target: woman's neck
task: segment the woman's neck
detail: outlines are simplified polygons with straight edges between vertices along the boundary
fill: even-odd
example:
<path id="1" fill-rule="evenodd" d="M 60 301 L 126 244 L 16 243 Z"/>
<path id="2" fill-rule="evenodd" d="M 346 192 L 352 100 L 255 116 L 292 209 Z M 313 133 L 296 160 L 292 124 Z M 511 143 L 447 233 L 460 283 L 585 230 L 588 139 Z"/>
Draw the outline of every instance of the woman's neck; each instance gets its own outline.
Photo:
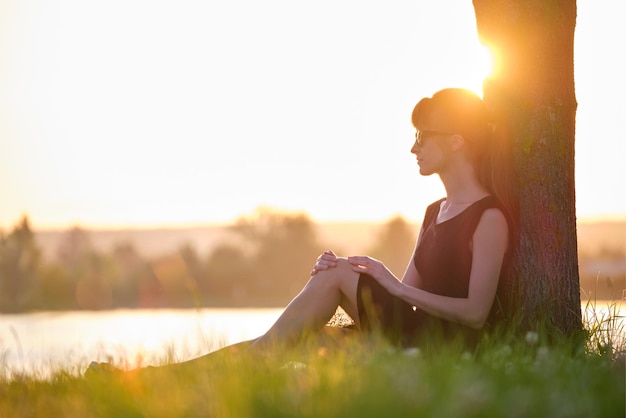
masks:
<path id="1" fill-rule="evenodd" d="M 469 164 L 460 164 L 455 165 L 456 170 L 449 170 L 444 173 L 440 173 L 440 177 L 446 191 L 446 199 L 449 204 L 465 204 L 472 203 L 490 194 L 479 182 L 473 167 Z"/>

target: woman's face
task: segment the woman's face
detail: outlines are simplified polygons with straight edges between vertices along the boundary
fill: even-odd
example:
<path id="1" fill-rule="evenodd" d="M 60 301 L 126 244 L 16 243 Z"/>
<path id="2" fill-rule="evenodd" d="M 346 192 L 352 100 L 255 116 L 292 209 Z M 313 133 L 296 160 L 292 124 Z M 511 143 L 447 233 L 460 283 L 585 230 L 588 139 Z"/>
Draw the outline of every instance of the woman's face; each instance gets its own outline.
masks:
<path id="1" fill-rule="evenodd" d="M 431 107 L 423 110 L 418 116 L 416 121 L 416 140 L 410 151 L 416 155 L 421 175 L 430 175 L 436 173 L 440 173 L 444 170 L 449 158 L 451 151 L 450 140 L 456 133 L 451 131 L 446 113 L 440 109 Z"/>
<path id="2" fill-rule="evenodd" d="M 425 176 L 440 172 L 444 166 L 447 159 L 446 145 L 446 139 L 453 135 L 452 133 L 423 129 L 425 130 L 417 130 L 415 143 L 411 149 L 411 153 L 415 154 L 420 171 L 420 174 Z"/>

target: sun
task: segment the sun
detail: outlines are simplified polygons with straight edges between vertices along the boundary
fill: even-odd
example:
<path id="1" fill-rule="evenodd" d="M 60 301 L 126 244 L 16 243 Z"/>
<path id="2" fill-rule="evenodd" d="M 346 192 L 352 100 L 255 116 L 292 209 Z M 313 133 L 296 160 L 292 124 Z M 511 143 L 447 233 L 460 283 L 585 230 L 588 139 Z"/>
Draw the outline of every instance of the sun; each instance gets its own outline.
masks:
<path id="1" fill-rule="evenodd" d="M 483 96 L 483 83 L 494 71 L 494 57 L 491 49 L 480 42 L 475 26 L 466 24 L 453 33 L 438 33 L 440 36 L 437 43 L 421 45 L 420 55 L 415 61 L 415 68 L 428 79 L 430 85 L 442 88 L 449 87 L 460 87 L 473 91 L 481 97 Z M 424 65 L 425 60 L 430 65 Z"/>
<path id="2" fill-rule="evenodd" d="M 488 78 L 494 74 L 495 68 L 495 63 L 494 56 L 492 51 L 489 47 L 482 45 L 477 46 L 476 52 L 477 60 L 477 64 L 476 68 L 477 76 L 481 78 L 481 88 L 484 80 Z"/>
<path id="3" fill-rule="evenodd" d="M 466 53 L 467 60 L 466 61 L 469 65 L 466 66 L 463 76 L 465 79 L 462 86 L 483 97 L 483 82 L 494 73 L 494 60 L 492 52 L 490 48 L 476 41 L 476 44 L 471 47 Z"/>

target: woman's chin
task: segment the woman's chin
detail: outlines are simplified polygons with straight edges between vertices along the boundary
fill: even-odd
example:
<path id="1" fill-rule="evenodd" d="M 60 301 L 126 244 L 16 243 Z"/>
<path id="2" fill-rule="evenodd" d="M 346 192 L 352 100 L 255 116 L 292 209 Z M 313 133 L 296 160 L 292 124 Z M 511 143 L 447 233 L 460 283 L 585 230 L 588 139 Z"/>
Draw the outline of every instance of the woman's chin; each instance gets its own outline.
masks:
<path id="1" fill-rule="evenodd" d="M 421 166 L 420 165 L 419 170 L 420 175 L 424 176 L 428 176 L 434 174 L 434 172 L 433 171 Z"/>

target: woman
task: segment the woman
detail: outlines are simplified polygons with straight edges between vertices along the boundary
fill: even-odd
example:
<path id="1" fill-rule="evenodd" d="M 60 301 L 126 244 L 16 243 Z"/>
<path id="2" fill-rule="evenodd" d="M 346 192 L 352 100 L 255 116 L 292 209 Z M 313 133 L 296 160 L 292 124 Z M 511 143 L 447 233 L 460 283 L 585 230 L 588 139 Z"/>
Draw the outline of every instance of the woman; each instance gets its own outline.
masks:
<path id="1" fill-rule="evenodd" d="M 366 332 L 378 328 L 395 343 L 411 344 L 440 332 L 447 336 L 474 337 L 485 325 L 492 313 L 500 278 L 510 259 L 512 250 L 513 224 L 509 214 L 514 213 L 504 169 L 512 164 L 500 158 L 500 147 L 507 143 L 495 139 L 487 110 L 479 97 L 465 89 L 443 89 L 431 97 L 422 99 L 413 109 L 412 122 L 416 130 L 416 140 L 410 152 L 415 154 L 421 175 L 438 174 L 446 190 L 446 197 L 430 205 L 427 209 L 414 252 L 402 280 L 398 280 L 382 262 L 366 256 L 339 258 L 330 250 L 319 257 L 308 283 L 290 303 L 271 328 L 259 339 L 234 345 L 183 364 L 193 366 L 216 354 L 237 352 L 262 353 L 268 348 L 284 347 L 324 328 L 339 306 L 354 320 L 356 328 Z M 94 363 L 90 368 L 97 369 L 102 366 Z"/>
<path id="2" fill-rule="evenodd" d="M 416 130 L 416 140 L 410 152 L 415 154 L 421 175 L 438 174 L 446 190 L 446 197 L 432 204 L 427 208 L 414 253 L 401 280 L 397 279 L 382 262 L 366 256 L 339 258 L 330 250 L 322 254 L 313 269 L 311 279 L 267 333 L 254 342 L 252 349 L 292 341 L 307 333 L 322 328 L 340 305 L 353 320 L 357 328 L 366 331 L 375 327 L 396 342 L 411 343 L 436 331 L 448 336 L 458 335 L 475 337 L 494 313 L 493 307 L 500 278 L 511 258 L 514 229 L 510 213 L 515 213 L 505 169 L 512 164 L 501 158 L 501 149 L 508 145 L 503 141 L 497 143 L 487 110 L 479 97 L 465 89 L 445 89 L 428 98 L 422 99 L 413 110 L 412 122 Z"/>

